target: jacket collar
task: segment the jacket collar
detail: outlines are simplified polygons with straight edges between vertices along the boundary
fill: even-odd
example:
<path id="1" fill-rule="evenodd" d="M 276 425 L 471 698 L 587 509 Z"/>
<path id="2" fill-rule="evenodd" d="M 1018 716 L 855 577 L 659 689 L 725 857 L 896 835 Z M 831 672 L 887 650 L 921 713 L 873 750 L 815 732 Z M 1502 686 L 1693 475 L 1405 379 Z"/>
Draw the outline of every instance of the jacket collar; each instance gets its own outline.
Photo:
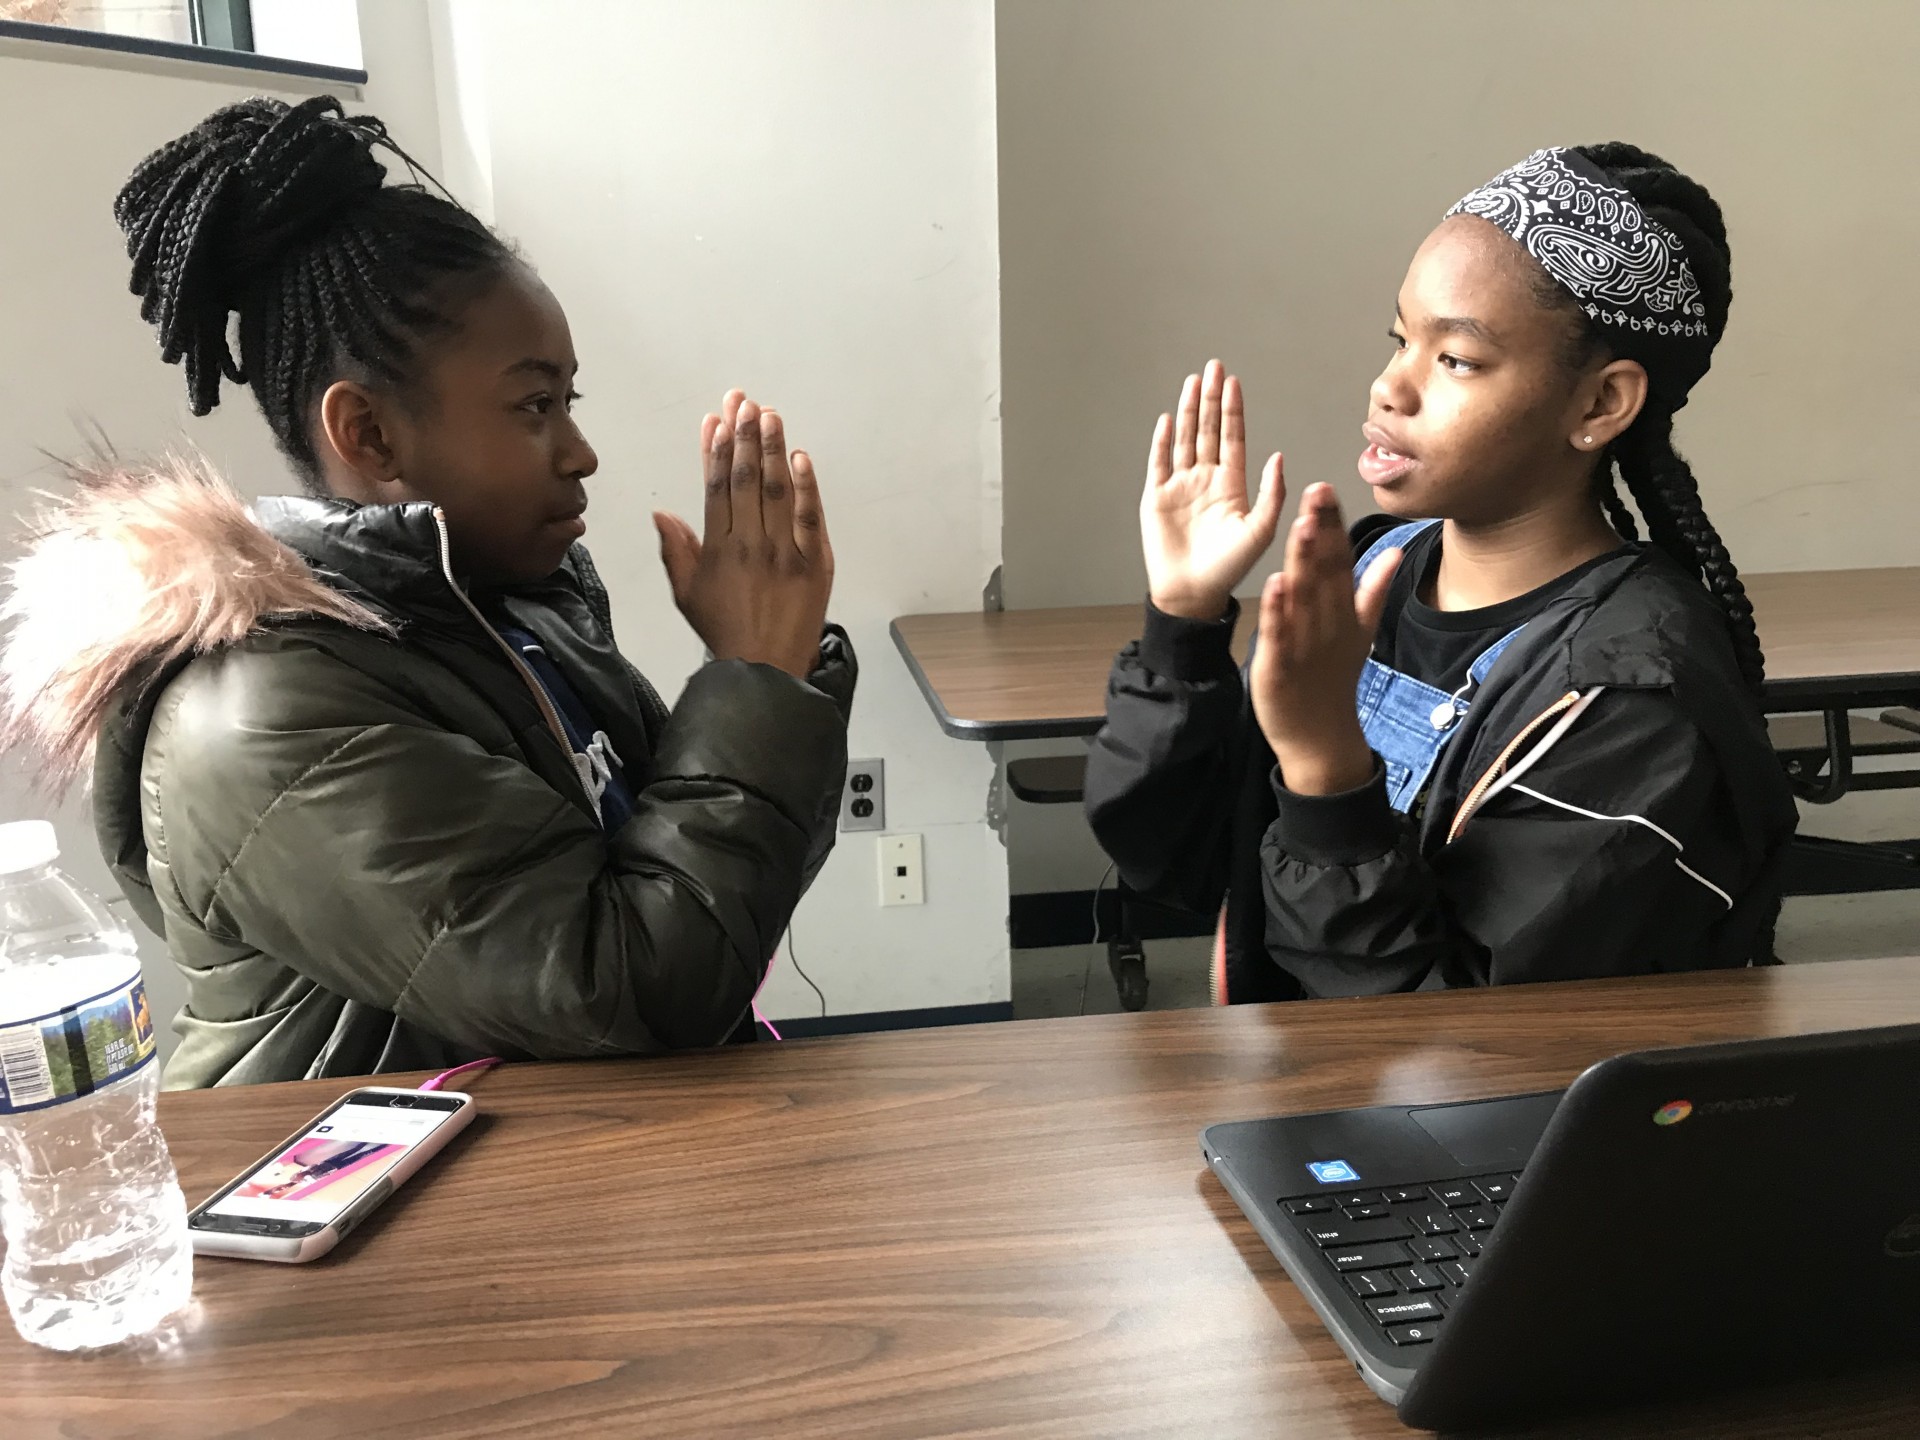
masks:
<path id="1" fill-rule="evenodd" d="M 465 621 L 466 609 L 452 590 L 442 566 L 440 530 L 432 505 L 418 502 L 391 506 L 358 506 L 346 501 L 284 496 L 255 501 L 254 515 L 263 528 L 305 560 L 323 579 L 398 625 L 421 621 L 437 625 Z"/>
<path id="2" fill-rule="evenodd" d="M 373 610 L 398 629 L 415 623 L 438 629 L 469 626 L 473 619 L 453 587 L 442 546 L 442 530 L 433 505 L 421 501 L 389 506 L 362 506 L 338 499 L 280 496 L 255 501 L 253 512 L 261 527 L 295 552 L 329 584 Z M 579 588 L 571 555 L 558 573 L 545 579 L 490 591 L 502 597 L 530 599 Z"/>

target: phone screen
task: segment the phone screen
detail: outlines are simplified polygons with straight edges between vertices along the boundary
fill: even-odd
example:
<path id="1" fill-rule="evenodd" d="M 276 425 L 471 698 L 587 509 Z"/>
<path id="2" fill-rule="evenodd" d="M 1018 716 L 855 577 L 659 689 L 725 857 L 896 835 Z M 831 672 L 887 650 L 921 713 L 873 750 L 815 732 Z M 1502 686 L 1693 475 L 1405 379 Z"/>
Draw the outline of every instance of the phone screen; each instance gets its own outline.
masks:
<path id="1" fill-rule="evenodd" d="M 460 1108 L 460 1100 L 427 1092 L 401 1095 L 357 1094 L 324 1113 L 303 1133 L 205 1208 L 205 1215 L 295 1222 L 301 1227 L 331 1223 L 396 1165 L 405 1154 Z"/>

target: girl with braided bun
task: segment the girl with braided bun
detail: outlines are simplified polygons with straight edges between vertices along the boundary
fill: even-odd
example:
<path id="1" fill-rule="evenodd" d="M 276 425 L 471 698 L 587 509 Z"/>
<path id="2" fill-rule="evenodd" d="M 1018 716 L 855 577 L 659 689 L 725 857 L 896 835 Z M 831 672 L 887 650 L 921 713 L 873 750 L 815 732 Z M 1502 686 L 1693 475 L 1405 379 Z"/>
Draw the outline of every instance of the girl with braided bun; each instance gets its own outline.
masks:
<path id="1" fill-rule="evenodd" d="M 1128 884 L 1154 899 L 1220 916 L 1217 997 L 1240 1002 L 1768 963 L 1780 900 L 1779 868 L 1797 816 L 1756 704 L 1765 666 L 1744 587 L 1672 437 L 1674 417 L 1708 367 L 1729 315 L 1730 263 L 1723 217 L 1707 190 L 1659 158 L 1624 143 L 1539 151 L 1460 201 L 1417 251 L 1397 299 L 1388 364 L 1372 385 L 1359 470 L 1383 512 L 1346 530 L 1331 486 L 1309 486 L 1261 600 L 1253 656 L 1243 673 L 1229 648 L 1239 611 L 1231 593 L 1276 535 L 1283 491 L 1280 455 L 1270 459 L 1257 502 L 1248 503 L 1241 387 L 1215 362 L 1187 380 L 1178 411 L 1155 429 L 1141 511 L 1150 593 L 1142 638 L 1118 657 L 1086 784 L 1090 822 Z"/>
<path id="2" fill-rule="evenodd" d="M 669 514 L 655 517 L 674 600 L 711 655 L 670 710 L 615 647 L 607 592 L 580 542 L 596 456 L 574 418 L 576 360 L 564 311 L 528 265 L 478 219 L 425 183 L 390 183 L 381 155 L 413 168 L 379 122 L 323 96 L 293 107 L 262 98 L 225 108 L 140 163 L 114 206 L 132 258 L 132 287 L 169 363 L 182 361 L 193 413 L 212 410 L 225 383 L 246 385 L 307 494 L 245 505 L 196 465 L 96 466 L 43 521 L 12 577 L 3 672 L 8 739 L 36 742 L 55 782 L 91 768 L 98 837 L 136 911 L 166 940 L 190 987 L 167 1083 L 200 1086 L 453 1066 L 485 1056 L 561 1058 L 707 1045 L 751 1032 L 750 1004 L 795 904 L 834 840 L 855 666 L 843 632 L 824 624 L 833 560 L 811 459 L 786 447 L 781 418 L 733 391 L 702 427 L 705 537 Z"/>

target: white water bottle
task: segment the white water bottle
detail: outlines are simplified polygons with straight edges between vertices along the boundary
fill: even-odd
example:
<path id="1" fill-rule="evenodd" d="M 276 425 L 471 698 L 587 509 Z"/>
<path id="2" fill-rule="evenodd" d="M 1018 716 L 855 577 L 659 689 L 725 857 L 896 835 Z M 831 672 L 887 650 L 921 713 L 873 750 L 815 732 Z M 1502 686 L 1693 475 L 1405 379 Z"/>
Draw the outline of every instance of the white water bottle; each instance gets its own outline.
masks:
<path id="1" fill-rule="evenodd" d="M 189 1301 L 192 1259 L 185 1202 L 154 1114 L 159 1078 L 155 1037 L 133 938 L 99 902 L 55 867 L 60 852 L 53 828 L 42 821 L 0 825 L 0 1229 L 7 1239 L 0 1286 L 15 1324 L 25 1339 L 60 1351 L 106 1346 L 150 1330 Z"/>

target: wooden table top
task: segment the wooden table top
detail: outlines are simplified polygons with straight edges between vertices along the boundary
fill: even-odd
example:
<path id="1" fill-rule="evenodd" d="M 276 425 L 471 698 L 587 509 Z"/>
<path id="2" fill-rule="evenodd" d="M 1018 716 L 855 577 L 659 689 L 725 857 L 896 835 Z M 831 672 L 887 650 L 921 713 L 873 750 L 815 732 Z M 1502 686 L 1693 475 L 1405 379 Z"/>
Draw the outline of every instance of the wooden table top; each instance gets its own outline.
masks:
<path id="1" fill-rule="evenodd" d="M 1102 722 L 1107 675 L 1114 654 L 1140 633 L 1141 607 L 1135 604 L 1043 610 L 905 616 L 893 622 L 893 635 L 945 732 L 960 738 L 1002 740 L 1091 735 Z M 1818 709 L 1825 704 L 1882 705 L 1920 702 L 1920 567 L 1760 574 L 1744 576 L 1769 664 L 1769 709 Z M 1242 648 L 1253 623 L 1243 616 L 1237 639 Z"/>
<path id="2" fill-rule="evenodd" d="M 1470 1098 L 1563 1085 L 1588 1063 L 1628 1047 L 1920 1021 L 1920 959 L 1326 1002 L 1026 1022 L 751 1046 L 649 1061 L 507 1067 L 475 1079 L 476 1124 L 332 1256 L 305 1267 L 201 1259 L 194 1310 L 162 1339 L 91 1357 L 61 1357 L 0 1337 L 0 1436 L 98 1440 L 239 1437 L 778 1437 L 782 1440 L 1123 1437 L 1385 1437 L 1408 1434 L 1359 1379 L 1201 1161 L 1197 1133 L 1209 1122 L 1350 1105 Z M 1550 1427 L 1556 1440 L 1696 1436 L 1765 1440 L 1920 1435 L 1920 1377 L 1872 1375 Z M 161 1114 L 190 1198 L 198 1201 L 352 1083 L 331 1081 L 163 1096 Z"/>

